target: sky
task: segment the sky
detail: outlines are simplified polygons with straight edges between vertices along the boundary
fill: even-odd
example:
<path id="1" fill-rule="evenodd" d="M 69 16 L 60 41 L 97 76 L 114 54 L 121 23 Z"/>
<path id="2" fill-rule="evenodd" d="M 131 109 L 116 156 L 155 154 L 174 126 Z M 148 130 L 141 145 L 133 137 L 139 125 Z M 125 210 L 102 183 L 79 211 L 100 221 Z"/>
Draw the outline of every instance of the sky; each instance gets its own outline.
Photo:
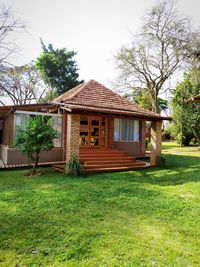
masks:
<path id="1" fill-rule="evenodd" d="M 152 0 L 144 0 L 140 1 L 132 0 L 56 0 L 0 0 L 0 5 L 12 8 L 16 17 L 23 21 L 26 26 L 27 33 L 17 33 L 10 37 L 20 48 L 20 53 L 12 60 L 16 65 L 22 65 L 36 59 L 41 52 L 40 38 L 42 38 L 45 44 L 52 43 L 55 48 L 65 48 L 72 50 L 79 52 L 76 57 L 79 69 L 80 79 L 88 80 L 94 79 L 109 87 L 111 86 L 116 77 L 116 72 L 114 68 L 113 56 L 121 46 L 129 43 L 131 39 L 132 33 L 138 32 L 142 22 L 142 17 L 147 9 L 149 9 L 158 1 Z M 180 13 L 191 17 L 194 25 L 200 25 L 200 15 L 199 17 L 200 4 L 200 0 L 179 0 L 177 6 Z"/>

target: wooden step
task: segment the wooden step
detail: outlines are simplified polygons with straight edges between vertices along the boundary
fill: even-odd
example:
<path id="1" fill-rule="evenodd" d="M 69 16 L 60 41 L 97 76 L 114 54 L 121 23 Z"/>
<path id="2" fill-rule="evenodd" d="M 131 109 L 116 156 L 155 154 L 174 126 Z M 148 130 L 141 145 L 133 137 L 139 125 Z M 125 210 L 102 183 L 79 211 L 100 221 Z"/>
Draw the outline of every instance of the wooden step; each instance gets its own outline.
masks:
<path id="1" fill-rule="evenodd" d="M 98 163 L 104 164 L 109 163 L 107 164 L 112 164 L 113 162 L 118 163 L 132 163 L 136 161 L 136 159 L 126 159 L 122 158 L 124 159 L 107 160 L 103 159 L 97 160 L 96 159 L 87 161 L 88 160 L 84 160 L 84 163 L 85 165 L 90 164 L 100 164 Z"/>
<path id="2" fill-rule="evenodd" d="M 116 166 L 118 165 L 113 166 L 99 165 L 87 166 L 89 165 L 84 166 L 85 171 L 88 173 L 106 172 L 122 171 L 126 171 L 129 170 L 145 168 L 150 167 L 150 163 L 145 163 L 147 162 L 139 161 L 141 162 L 134 163 L 130 165 L 126 166 Z M 63 173 L 65 169 L 65 165 L 64 164 L 62 165 L 53 165 L 52 168 L 57 171 Z"/>
<path id="3" fill-rule="evenodd" d="M 53 168 L 60 169 L 64 169 L 65 168 L 65 164 L 55 164 L 54 166 L 53 164 Z"/>
<path id="4" fill-rule="evenodd" d="M 79 149 L 79 153 L 81 154 L 82 153 L 88 153 L 86 152 L 93 153 L 105 153 L 109 152 L 107 153 L 112 152 L 119 152 L 124 153 L 126 152 L 116 149 Z"/>
<path id="5" fill-rule="evenodd" d="M 110 168 L 115 167 L 119 168 L 117 167 L 132 167 L 145 165 L 145 163 L 113 163 L 111 164 L 90 164 L 84 165 L 84 168 L 87 170 L 92 169 L 105 168 L 109 167 Z"/>
<path id="6" fill-rule="evenodd" d="M 113 154 L 128 155 L 124 152 L 118 151 L 83 151 L 85 152 L 80 152 L 79 155 L 89 155 L 87 154 L 94 155 L 95 154 L 96 156 L 96 154 L 100 155 L 105 154 Z"/>
<path id="7" fill-rule="evenodd" d="M 107 155 L 120 155 L 125 156 L 128 154 L 120 152 L 119 151 L 117 152 L 100 152 L 102 153 L 96 152 L 97 153 L 93 152 L 86 152 L 78 154 L 81 156 L 88 155 L 100 155 L 98 156 Z"/>
<path id="8" fill-rule="evenodd" d="M 123 156 L 125 157 L 121 156 L 111 156 L 107 155 L 109 156 L 99 157 L 98 155 L 96 156 L 80 157 L 80 160 L 83 161 L 98 160 L 107 160 L 105 161 L 110 160 L 110 161 L 115 160 L 122 160 L 127 159 L 134 160 L 134 158 L 133 157 Z"/>
<path id="9" fill-rule="evenodd" d="M 90 169 L 87 170 L 88 173 L 109 172 L 122 171 L 126 171 L 136 169 L 141 169 L 150 167 L 150 164 L 148 163 L 143 164 L 145 165 L 139 165 L 124 167 L 106 167 L 102 168 Z"/>
<path id="10" fill-rule="evenodd" d="M 107 163 L 98 162 L 94 164 L 95 163 L 87 162 L 88 163 L 84 162 L 84 167 L 93 166 L 101 166 L 99 165 L 108 166 L 122 166 L 126 165 L 125 166 L 139 165 L 143 165 L 147 162 L 142 161 L 138 161 L 138 160 L 134 162 L 110 162 L 112 163 L 108 162 L 110 163 L 105 162 Z"/>
<path id="11" fill-rule="evenodd" d="M 63 169 L 59 168 L 57 168 L 54 166 L 52 166 L 53 169 L 59 172 L 64 173 L 65 170 L 63 166 Z"/>
<path id="12" fill-rule="evenodd" d="M 125 157 L 129 155 L 118 153 L 108 153 L 102 154 L 104 153 L 98 154 L 91 154 L 87 153 L 89 154 L 82 154 L 78 155 L 81 157 L 79 158 L 88 157 L 99 157 L 99 158 L 111 156 L 114 157 Z"/>
<path id="13" fill-rule="evenodd" d="M 108 150 L 100 151 L 96 150 L 98 151 L 94 150 L 91 150 L 93 151 L 81 151 L 79 152 L 80 156 L 82 154 L 89 154 L 87 153 L 94 154 L 99 154 L 114 153 L 125 153 L 123 152 L 114 150 L 110 151 Z"/>
<path id="14" fill-rule="evenodd" d="M 82 164 L 85 171 L 89 173 L 96 172 L 102 172 L 119 171 L 136 169 L 141 168 L 145 168 L 149 166 L 149 164 L 145 162 L 140 160 L 136 160 L 136 158 L 134 157 L 129 156 L 126 152 L 115 149 L 80 149 L 80 160 Z M 52 167 L 58 171 L 64 172 L 65 166 L 64 164 L 56 164 Z"/>

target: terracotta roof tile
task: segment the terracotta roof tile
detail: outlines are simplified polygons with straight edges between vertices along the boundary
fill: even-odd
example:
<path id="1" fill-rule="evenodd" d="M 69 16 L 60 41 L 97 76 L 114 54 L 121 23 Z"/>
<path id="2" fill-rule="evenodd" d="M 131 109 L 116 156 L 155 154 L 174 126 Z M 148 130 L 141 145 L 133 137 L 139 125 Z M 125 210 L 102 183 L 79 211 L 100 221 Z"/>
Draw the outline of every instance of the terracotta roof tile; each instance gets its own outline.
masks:
<path id="1" fill-rule="evenodd" d="M 149 116 L 150 117 L 161 118 L 161 116 L 155 113 L 139 107 L 135 104 L 122 97 L 116 93 L 99 83 L 94 80 L 91 80 L 86 83 L 84 83 L 68 91 L 51 102 L 56 103 L 61 103 L 66 105 L 73 109 L 97 110 L 101 111 L 105 110 L 105 112 L 113 111 L 116 113 L 127 113 L 125 112 L 132 113 L 144 115 L 145 117 Z"/>

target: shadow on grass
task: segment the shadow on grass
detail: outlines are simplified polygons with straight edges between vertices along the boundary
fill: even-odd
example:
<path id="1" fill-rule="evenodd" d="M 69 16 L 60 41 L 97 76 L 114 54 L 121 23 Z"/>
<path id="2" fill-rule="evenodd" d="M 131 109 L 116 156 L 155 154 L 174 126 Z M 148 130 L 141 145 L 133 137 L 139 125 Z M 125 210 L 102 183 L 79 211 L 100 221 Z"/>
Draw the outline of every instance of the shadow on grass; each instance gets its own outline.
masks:
<path id="1" fill-rule="evenodd" d="M 147 168 L 149 169 L 144 169 L 131 171 L 100 174 L 88 176 L 92 179 L 97 178 L 102 180 L 103 179 L 108 180 L 106 179 L 111 179 L 116 181 L 120 179 L 121 180 L 127 180 L 131 182 L 147 183 L 161 185 L 161 186 L 168 185 L 177 185 L 192 182 L 200 182 L 200 158 L 198 157 L 178 155 L 164 154 L 164 162 L 162 166 Z"/>
<path id="2" fill-rule="evenodd" d="M 164 186 L 170 185 L 170 186 L 193 182 L 200 182 L 200 158 L 196 157 L 179 155 L 170 155 L 166 154 L 164 157 L 164 162 L 162 166 L 146 169 L 140 170 L 140 177 L 137 177 L 137 181 L 143 183 L 149 183 Z M 127 173 L 128 177 L 133 177 L 133 173 Z"/>

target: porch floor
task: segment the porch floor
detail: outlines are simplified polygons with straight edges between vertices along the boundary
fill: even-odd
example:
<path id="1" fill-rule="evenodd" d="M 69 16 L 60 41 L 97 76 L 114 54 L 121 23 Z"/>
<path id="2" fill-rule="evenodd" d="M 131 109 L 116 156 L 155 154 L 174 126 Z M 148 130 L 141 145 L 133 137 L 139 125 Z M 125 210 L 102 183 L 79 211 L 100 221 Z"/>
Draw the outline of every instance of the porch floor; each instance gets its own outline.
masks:
<path id="1" fill-rule="evenodd" d="M 141 160 L 138 160 L 134 157 L 129 156 L 127 153 L 116 149 L 87 149 L 83 148 L 85 149 L 80 149 L 80 159 L 84 168 L 84 169 L 87 173 L 104 172 L 119 171 L 136 169 L 150 167 L 150 164 Z M 55 170 L 63 172 L 66 165 L 62 164 L 57 164 L 52 166 Z"/>
<path id="2" fill-rule="evenodd" d="M 9 169 L 20 168 L 24 168 L 29 167 L 29 164 L 23 163 L 25 164 L 20 164 L 4 165 L 4 164 L 2 160 L 0 160 L 0 169 Z M 44 162 L 38 163 L 38 166 L 51 166 L 57 164 L 63 164 L 64 166 L 65 162 L 66 161 L 60 161 L 56 162 Z"/>

